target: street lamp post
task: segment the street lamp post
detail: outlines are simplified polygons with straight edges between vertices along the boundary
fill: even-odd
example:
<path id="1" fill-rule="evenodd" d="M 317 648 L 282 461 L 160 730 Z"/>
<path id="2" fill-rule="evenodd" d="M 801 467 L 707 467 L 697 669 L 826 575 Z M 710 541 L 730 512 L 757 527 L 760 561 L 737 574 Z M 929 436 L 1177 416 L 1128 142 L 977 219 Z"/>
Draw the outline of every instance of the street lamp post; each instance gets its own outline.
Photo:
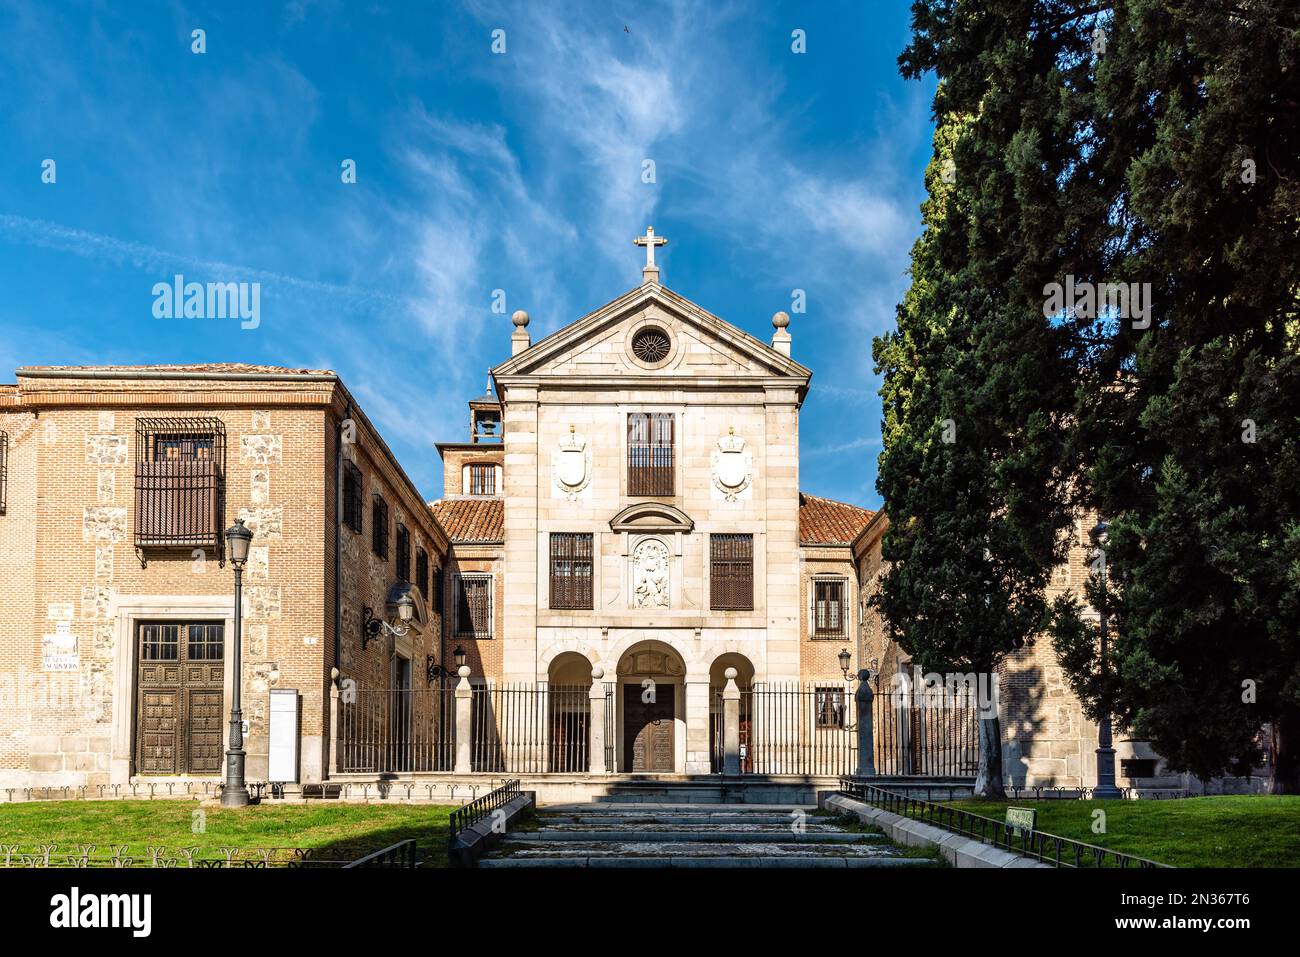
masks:
<path id="1" fill-rule="evenodd" d="M 1097 783 L 1093 793 L 1096 799 L 1118 799 L 1123 797 L 1115 782 L 1115 750 L 1113 746 L 1111 720 L 1108 697 L 1109 688 L 1107 650 L 1108 635 L 1106 554 L 1103 546 L 1106 544 L 1109 526 L 1106 522 L 1100 520 L 1090 533 L 1090 537 L 1100 556 L 1100 581 L 1102 592 L 1102 606 L 1099 610 L 1099 665 L 1100 669 L 1103 711 L 1099 718 L 1098 746 L 1096 750 Z"/>
<path id="2" fill-rule="evenodd" d="M 234 669 L 232 702 L 229 731 L 229 745 L 226 756 L 226 778 L 221 797 L 222 807 L 243 807 L 248 805 L 250 800 L 245 781 L 245 753 L 243 746 L 241 699 L 242 671 L 242 572 L 247 560 L 252 531 L 245 527 L 243 519 L 239 519 L 224 533 L 235 578 L 234 634 L 233 639 Z"/>

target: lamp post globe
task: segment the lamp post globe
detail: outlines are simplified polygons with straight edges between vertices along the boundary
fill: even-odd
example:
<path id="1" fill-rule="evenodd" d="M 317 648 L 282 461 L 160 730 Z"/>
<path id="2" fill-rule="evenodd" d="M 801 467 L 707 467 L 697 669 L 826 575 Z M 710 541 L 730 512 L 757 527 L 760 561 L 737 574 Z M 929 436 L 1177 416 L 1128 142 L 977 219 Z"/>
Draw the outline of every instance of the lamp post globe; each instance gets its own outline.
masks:
<path id="1" fill-rule="evenodd" d="M 242 674 L 242 572 L 248 558 L 249 546 L 254 534 L 240 518 L 224 534 L 235 578 L 233 654 L 233 685 L 228 747 L 226 755 L 226 775 L 221 797 L 222 807 L 243 807 L 251 803 L 244 776 L 246 755 L 243 746 L 241 698 Z"/>

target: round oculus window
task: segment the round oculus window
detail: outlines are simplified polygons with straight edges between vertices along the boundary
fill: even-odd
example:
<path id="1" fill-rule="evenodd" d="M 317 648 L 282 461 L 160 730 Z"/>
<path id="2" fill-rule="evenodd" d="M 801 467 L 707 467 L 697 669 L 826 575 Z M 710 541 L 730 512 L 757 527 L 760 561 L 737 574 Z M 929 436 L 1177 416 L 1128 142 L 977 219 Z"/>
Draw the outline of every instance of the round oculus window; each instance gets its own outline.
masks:
<path id="1" fill-rule="evenodd" d="M 662 361 L 669 355 L 671 348 L 671 341 L 666 331 L 653 327 L 647 327 L 637 332 L 632 339 L 631 347 L 636 358 L 647 364 L 655 364 Z"/>

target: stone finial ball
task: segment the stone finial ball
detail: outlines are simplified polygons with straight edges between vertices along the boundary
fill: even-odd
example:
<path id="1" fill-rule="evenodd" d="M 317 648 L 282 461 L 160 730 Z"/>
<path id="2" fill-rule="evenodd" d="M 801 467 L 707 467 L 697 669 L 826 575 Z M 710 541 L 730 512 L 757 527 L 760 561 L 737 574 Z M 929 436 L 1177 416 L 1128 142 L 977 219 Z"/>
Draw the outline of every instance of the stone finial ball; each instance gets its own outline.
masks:
<path id="1" fill-rule="evenodd" d="M 789 315 L 783 311 L 777 311 L 772 318 L 772 325 L 777 329 L 783 329 L 789 326 L 790 320 Z"/>
<path id="2" fill-rule="evenodd" d="M 468 665 L 463 665 L 458 668 L 458 676 L 462 678 L 467 678 L 471 674 L 470 669 Z"/>
<path id="3" fill-rule="evenodd" d="M 604 675 L 604 671 L 603 666 L 597 665 L 592 668 L 591 675 L 593 679 L 601 679 Z"/>
<path id="4" fill-rule="evenodd" d="M 522 328 L 528 326 L 530 319 L 528 313 L 524 310 L 520 309 L 515 311 L 512 315 L 512 321 L 515 326 Z"/>
<path id="5" fill-rule="evenodd" d="M 734 680 L 738 675 L 737 669 L 733 667 L 727 667 L 724 672 L 724 677 L 728 680 Z"/>

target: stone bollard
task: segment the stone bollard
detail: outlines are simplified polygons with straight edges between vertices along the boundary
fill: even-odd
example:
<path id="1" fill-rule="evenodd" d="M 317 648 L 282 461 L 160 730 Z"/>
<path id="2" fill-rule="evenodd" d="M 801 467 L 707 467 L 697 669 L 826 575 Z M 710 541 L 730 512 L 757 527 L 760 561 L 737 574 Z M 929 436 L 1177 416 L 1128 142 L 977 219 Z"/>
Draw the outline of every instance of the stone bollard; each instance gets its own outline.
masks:
<path id="1" fill-rule="evenodd" d="M 857 737 L 858 757 L 856 777 L 873 777 L 877 774 L 874 762 L 873 714 L 873 694 L 870 684 L 870 670 L 862 669 L 857 674 L 859 685 L 855 697 L 857 712 Z"/>
<path id="2" fill-rule="evenodd" d="M 589 772 L 593 774 L 607 774 L 605 732 L 605 709 L 606 699 L 603 681 L 603 669 L 600 665 L 593 667 L 589 696 L 589 739 L 590 743 Z"/>
<path id="3" fill-rule="evenodd" d="M 733 667 L 728 667 L 724 673 L 726 681 L 722 696 L 723 702 L 723 773 L 729 775 L 738 775 L 740 771 L 740 692 L 735 680 L 739 671 Z"/>
<path id="4" fill-rule="evenodd" d="M 458 670 L 460 680 L 455 689 L 455 730 L 456 756 L 454 774 L 469 774 L 472 770 L 472 687 L 469 681 L 470 668 L 463 664 Z"/>

